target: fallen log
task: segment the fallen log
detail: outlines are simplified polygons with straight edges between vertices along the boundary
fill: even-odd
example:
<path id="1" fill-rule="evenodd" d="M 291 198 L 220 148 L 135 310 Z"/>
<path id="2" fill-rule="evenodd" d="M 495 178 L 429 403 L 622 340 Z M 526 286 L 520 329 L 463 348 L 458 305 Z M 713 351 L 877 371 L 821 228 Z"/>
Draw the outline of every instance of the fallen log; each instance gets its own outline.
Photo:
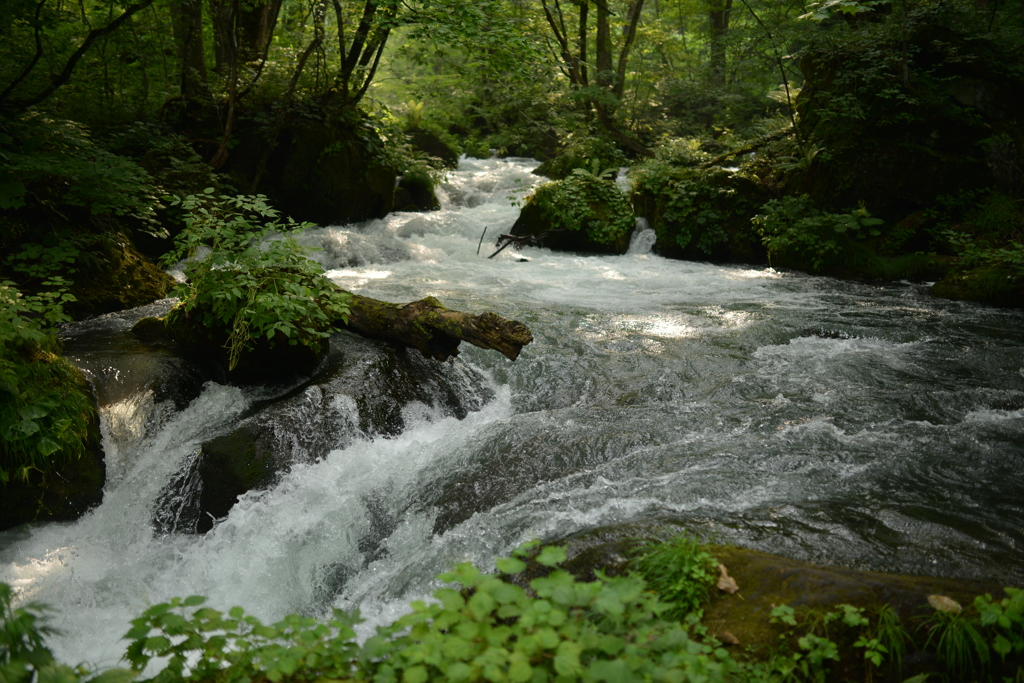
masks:
<path id="1" fill-rule="evenodd" d="M 523 347 L 534 340 L 530 331 L 523 323 L 503 318 L 491 312 L 476 314 L 447 309 L 434 296 L 406 304 L 396 304 L 351 293 L 350 311 L 347 322 L 335 320 L 333 326 L 366 337 L 417 349 L 425 357 L 443 361 L 458 355 L 460 342 L 465 341 L 485 349 L 498 351 L 511 360 L 515 361 Z M 201 316 L 188 314 L 176 307 L 163 318 L 143 318 L 131 330 L 137 337 L 150 340 L 169 339 L 189 354 L 220 368 L 216 375 L 220 379 L 242 384 L 283 381 L 314 370 L 329 349 L 325 339 L 313 344 L 290 344 L 280 333 L 268 338 L 253 339 L 234 366 L 229 362 L 230 330 L 202 325 Z"/>
<path id="2" fill-rule="evenodd" d="M 497 350 L 511 360 L 516 360 L 522 348 L 534 340 L 530 331 L 523 323 L 503 318 L 489 311 L 478 315 L 448 309 L 432 296 L 406 304 L 395 304 L 353 294 L 347 324 L 338 326 L 365 337 L 384 340 L 415 348 L 426 357 L 441 361 L 458 355 L 459 341 L 465 341 L 484 349 Z"/>

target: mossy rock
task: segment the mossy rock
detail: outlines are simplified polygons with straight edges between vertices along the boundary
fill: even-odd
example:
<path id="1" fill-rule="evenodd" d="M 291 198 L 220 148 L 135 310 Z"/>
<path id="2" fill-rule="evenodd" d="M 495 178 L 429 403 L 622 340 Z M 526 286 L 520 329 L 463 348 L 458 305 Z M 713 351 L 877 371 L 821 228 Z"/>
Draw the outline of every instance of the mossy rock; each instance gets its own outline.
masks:
<path id="1" fill-rule="evenodd" d="M 307 221 L 322 225 L 333 225 L 385 217 L 393 208 L 397 170 L 386 163 L 380 154 L 384 143 L 366 122 L 354 117 L 336 118 L 290 115 L 282 126 L 275 142 L 270 140 L 266 120 L 250 112 L 245 116 L 241 116 L 235 134 L 240 141 L 223 169 L 240 188 L 250 189 L 269 145 L 274 143 L 256 191 L 267 195 L 275 208 L 299 221 Z"/>
<path id="2" fill-rule="evenodd" d="M 161 270 L 138 250 L 131 239 L 121 231 L 91 237 L 83 250 L 85 254 L 76 261 L 77 272 L 72 277 L 73 283 L 70 289 L 76 300 L 66 305 L 66 310 L 74 319 L 83 319 L 107 313 L 138 307 L 166 297 L 175 283 L 173 278 Z"/>
<path id="3" fill-rule="evenodd" d="M 543 185 L 527 198 L 518 218 L 510 231 L 512 236 L 533 238 L 533 242 L 553 250 L 605 254 L 624 254 L 627 250 L 635 221 L 627 200 L 620 192 L 614 182 L 589 176 L 575 176 Z M 570 194 L 564 191 L 570 182 L 582 186 Z"/>
<path id="4" fill-rule="evenodd" d="M 690 260 L 763 264 L 767 262 L 767 253 L 760 239 L 751 226 L 751 219 L 771 197 L 766 188 L 755 178 L 716 167 L 704 170 L 681 167 L 673 171 L 671 179 L 657 183 L 638 182 L 634 189 L 633 202 L 635 214 L 646 218 L 658 236 L 653 250 L 663 257 Z"/>
<path id="5" fill-rule="evenodd" d="M 312 375 L 328 351 L 328 342 L 324 340 L 314 345 L 292 344 L 279 333 L 271 339 L 261 338 L 253 341 L 251 348 L 241 353 L 236 366 L 231 369 L 228 345 L 229 330 L 205 327 L 196 317 L 189 317 L 179 306 L 163 318 L 143 318 L 134 325 L 131 332 L 140 339 L 151 341 L 166 340 L 173 342 L 183 354 L 203 366 L 216 381 L 241 385 L 268 384 L 289 384 Z"/>
<path id="6" fill-rule="evenodd" d="M 460 151 L 437 133 L 417 126 L 406 131 L 410 145 L 415 150 L 442 160 L 447 168 L 456 169 L 459 162 Z"/>
<path id="7" fill-rule="evenodd" d="M 975 301 L 1002 307 L 1024 308 L 1024 280 L 1003 269 L 991 267 L 985 267 L 962 272 L 954 272 L 935 283 L 931 289 L 932 294 L 940 298 Z"/>
<path id="8" fill-rule="evenodd" d="M 839 647 L 840 660 L 829 667 L 827 681 L 855 681 L 874 680 L 898 683 L 920 673 L 933 673 L 942 669 L 933 652 L 922 649 L 928 635 L 918 626 L 935 611 L 927 599 L 932 595 L 942 595 L 957 601 L 970 615 L 975 596 L 990 594 L 997 600 L 1004 597 L 1003 585 L 992 581 L 890 574 L 827 566 L 820 566 L 742 547 L 710 545 L 707 550 L 737 584 L 738 591 L 731 593 L 712 587 L 700 621 L 709 633 L 730 647 L 733 656 L 746 661 L 765 661 L 778 646 L 798 652 L 797 642 L 788 640 L 785 626 L 771 622 L 772 609 L 783 604 L 793 608 L 800 625 L 794 630 L 796 637 L 804 634 L 815 619 L 845 603 L 863 609 L 872 621 L 882 605 L 892 608 L 914 641 L 903 659 L 903 671 L 888 666 L 865 672 L 862 649 L 852 647 L 857 633 L 837 622 L 828 635 Z M 548 543 L 566 548 L 567 560 L 559 565 L 582 581 L 594 580 L 598 571 L 613 576 L 631 571 L 630 559 L 644 544 L 668 540 L 684 530 L 673 524 L 638 523 L 590 530 Z M 552 570 L 528 561 L 525 572 L 507 578 L 520 586 Z M 1002 668 L 1003 675 L 1012 674 L 1018 662 L 1011 659 Z"/>
<path id="9" fill-rule="evenodd" d="M 105 479 L 105 465 L 100 432 L 98 411 L 89 385 L 82 374 L 65 359 L 47 353 L 35 361 L 53 369 L 48 374 L 66 401 L 80 407 L 84 412 L 76 420 L 81 438 L 81 452 L 73 455 L 53 454 L 52 458 L 62 460 L 47 471 L 29 470 L 27 479 L 15 478 L 0 485 L 0 531 L 27 522 L 74 520 L 102 502 Z"/>
<path id="10" fill-rule="evenodd" d="M 415 173 L 402 175 L 395 193 L 394 208 L 398 211 L 423 212 L 440 210 L 441 206 L 435 192 L 435 188 L 430 178 L 424 174 Z"/>
<path id="11" fill-rule="evenodd" d="M 436 416 L 461 419 L 493 399 L 493 393 L 481 374 L 462 362 L 438 363 L 422 357 L 418 352 L 342 332 L 332 338 L 331 352 L 320 375 L 279 398 L 256 406 L 252 414 L 231 432 L 205 441 L 194 463 L 169 484 L 161 496 L 154 523 L 163 532 L 202 533 L 212 528 L 213 520 L 224 517 L 246 491 L 269 488 L 296 464 L 311 463 L 323 458 L 332 450 L 348 447 L 358 439 L 398 436 L 405 430 L 410 411 L 425 410 Z"/>

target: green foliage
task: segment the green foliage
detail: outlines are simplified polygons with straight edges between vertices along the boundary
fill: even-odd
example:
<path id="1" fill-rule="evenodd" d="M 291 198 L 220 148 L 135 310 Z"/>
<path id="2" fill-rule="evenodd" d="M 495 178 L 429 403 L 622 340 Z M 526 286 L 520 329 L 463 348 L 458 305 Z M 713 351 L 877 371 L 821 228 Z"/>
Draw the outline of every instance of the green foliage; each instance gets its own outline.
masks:
<path id="1" fill-rule="evenodd" d="M 634 167 L 630 174 L 633 184 L 633 195 L 654 203 L 653 211 L 648 207 L 648 216 L 659 235 L 659 244 L 671 240 L 680 250 L 693 246 L 701 253 L 711 255 L 720 245 L 728 243 L 727 225 L 743 224 L 744 233 L 749 231 L 745 224 L 756 206 L 751 199 L 738 191 L 741 183 L 749 185 L 751 181 L 742 177 L 733 178 L 729 172 L 716 168 L 705 170 L 678 167 L 674 161 L 657 158 Z M 688 148 L 684 147 L 676 150 L 675 157 Z"/>
<path id="2" fill-rule="evenodd" d="M 120 669 L 113 669 L 96 676 L 89 678 L 89 671 L 82 666 L 74 668 L 57 663 L 51 651 L 45 644 L 45 638 L 58 632 L 44 622 L 48 608 L 42 604 L 31 603 L 15 608 L 13 604 L 13 591 L 9 585 L 0 582 L 0 681 L 7 683 L 78 683 L 87 677 L 90 683 L 128 683 L 135 678 L 130 672 Z"/>
<path id="3" fill-rule="evenodd" d="M 12 281 L 0 280 L 0 483 L 16 478 L 26 480 L 33 469 L 45 475 L 84 452 L 94 407 L 76 372 L 69 363 L 55 355 L 58 343 L 51 329 L 57 324 L 69 320 L 62 305 L 75 300 L 67 291 L 68 282 L 56 272 L 74 273 L 70 266 L 79 254 L 73 246 L 59 245 L 51 249 L 35 243 L 28 243 L 5 259 L 4 266 L 33 284 L 38 293 L 26 294 Z"/>
<path id="4" fill-rule="evenodd" d="M 132 627 L 124 636 L 129 642 L 124 656 L 135 672 L 142 672 L 154 658 L 165 658 L 165 665 L 151 681 L 162 683 L 185 680 L 200 681 L 217 680 L 223 683 L 247 682 L 263 678 L 273 682 L 348 678 L 359 652 L 352 626 L 359 622 L 358 614 L 351 616 L 340 610 L 334 610 L 334 618 L 325 623 L 309 618 L 291 615 L 272 625 L 265 625 L 236 606 L 226 614 L 201 606 L 206 600 L 199 595 L 152 606 L 132 622 Z"/>
<path id="5" fill-rule="evenodd" d="M 537 174 L 556 180 L 566 179 L 578 168 L 603 177 L 610 168 L 613 179 L 618 168 L 628 165 L 625 155 L 610 141 L 603 137 L 586 134 L 573 133 L 567 136 L 563 147 L 555 159 L 545 162 L 536 170 Z"/>
<path id="6" fill-rule="evenodd" d="M 785 197 L 767 202 L 762 209 L 762 213 L 751 219 L 769 252 L 769 257 L 791 263 L 808 264 L 813 271 L 820 271 L 825 264 L 841 260 L 851 241 L 880 236 L 881 232 L 875 226 L 882 224 L 881 219 L 873 218 L 864 206 L 843 214 L 821 212 L 807 195 Z"/>
<path id="7" fill-rule="evenodd" d="M 34 113 L 25 115 L 11 126 L 12 149 L 5 153 L 6 163 L 0 169 L 0 209 L 15 209 L 23 207 L 29 201 L 42 207 L 59 210 L 62 205 L 85 208 L 94 216 L 105 214 L 133 217 L 157 234 L 161 231 L 155 220 L 155 210 L 159 205 L 160 190 L 145 169 L 130 159 L 110 152 L 94 142 L 87 128 L 75 122 Z"/>
<path id="8" fill-rule="evenodd" d="M 338 611 L 328 625 L 294 616 L 268 627 L 235 607 L 226 618 L 215 610 L 199 608 L 204 599 L 194 597 L 154 606 L 133 622 L 127 658 L 135 671 L 141 671 L 155 657 L 168 657 L 167 664 L 152 680 L 158 683 L 188 680 L 248 681 L 263 677 L 271 681 L 292 680 L 352 679 L 388 683 L 423 683 L 429 680 L 524 682 L 559 681 L 727 680 L 739 667 L 726 652 L 695 642 L 679 624 L 660 619 L 666 609 L 637 577 L 604 578 L 582 584 L 562 569 L 530 582 L 530 592 L 480 571 L 467 562 L 438 578 L 455 586 L 434 591 L 435 603 L 413 602 L 412 611 L 358 646 L 351 627 L 358 619 Z M 534 560 L 550 567 L 565 559 L 564 549 L 544 548 Z M 507 572 L 521 571 L 526 565 L 518 556 L 497 561 L 500 569 Z"/>
<path id="9" fill-rule="evenodd" d="M 973 603 L 980 616 L 980 624 L 992 637 L 992 649 L 1004 659 L 1011 654 L 1019 654 L 1024 652 L 1024 589 L 1006 588 L 1007 597 L 995 603 L 989 594 L 977 597 Z"/>
<path id="10" fill-rule="evenodd" d="M 614 181 L 606 179 L 607 175 L 576 168 L 567 178 L 540 186 L 528 200 L 541 207 L 544 216 L 554 230 L 585 230 L 589 238 L 600 244 L 612 244 L 628 236 L 636 223 L 629 202 Z"/>
<path id="11" fill-rule="evenodd" d="M 347 321 L 350 295 L 339 289 L 324 276 L 319 265 L 306 257 L 309 251 L 285 233 L 311 226 L 280 218 L 280 213 L 268 205 L 264 196 L 219 196 L 209 187 L 204 194 L 190 196 L 172 202 L 186 211 L 185 228 L 175 241 L 175 248 L 164 257 L 163 263 L 169 267 L 186 258 L 184 271 L 189 283 L 178 288 L 181 303 L 170 315 L 196 316 L 205 327 L 228 330 L 229 369 L 234 369 L 240 356 L 256 339 L 265 338 L 272 345 L 284 339 L 290 344 L 321 345 L 330 336 L 335 320 Z"/>
<path id="12" fill-rule="evenodd" d="M 700 541 L 686 534 L 682 534 L 666 542 L 651 542 L 639 548 L 631 564 L 632 568 L 644 578 L 650 588 L 656 592 L 662 600 L 672 606 L 664 616 L 682 622 L 687 615 L 700 609 L 708 600 L 710 587 L 714 584 L 718 562 Z"/>

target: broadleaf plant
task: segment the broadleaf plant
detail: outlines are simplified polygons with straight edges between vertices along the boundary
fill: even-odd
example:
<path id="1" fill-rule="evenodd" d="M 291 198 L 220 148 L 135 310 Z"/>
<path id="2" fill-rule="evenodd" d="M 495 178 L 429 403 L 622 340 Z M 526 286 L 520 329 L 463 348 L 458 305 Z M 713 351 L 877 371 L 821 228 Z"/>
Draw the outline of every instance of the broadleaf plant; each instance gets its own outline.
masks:
<path id="1" fill-rule="evenodd" d="M 229 371 L 235 368 L 242 353 L 251 348 L 257 339 L 264 339 L 272 346 L 286 340 L 288 344 L 319 345 L 327 338 L 336 322 L 347 322 L 351 295 L 337 287 L 325 277 L 319 264 L 307 257 L 311 250 L 299 244 L 289 233 L 314 226 L 285 217 L 267 203 L 264 195 L 217 196 L 211 187 L 202 194 L 189 196 L 171 202 L 186 211 L 185 228 L 175 241 L 175 248 L 162 258 L 163 265 L 170 267 L 183 260 L 187 283 L 176 288 L 182 303 L 170 314 L 196 317 L 205 327 L 225 329 L 228 333 Z"/>

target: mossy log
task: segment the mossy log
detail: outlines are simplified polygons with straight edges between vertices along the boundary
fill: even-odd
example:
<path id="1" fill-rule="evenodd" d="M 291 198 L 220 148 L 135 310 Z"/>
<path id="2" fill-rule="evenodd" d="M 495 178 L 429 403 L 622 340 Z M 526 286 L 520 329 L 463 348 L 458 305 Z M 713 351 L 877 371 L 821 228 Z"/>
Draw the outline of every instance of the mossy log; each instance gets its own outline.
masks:
<path id="1" fill-rule="evenodd" d="M 489 311 L 478 315 L 447 309 L 434 296 L 406 304 L 395 304 L 353 294 L 348 321 L 343 328 L 365 337 L 384 340 L 415 348 L 426 357 L 441 361 L 458 355 L 459 341 L 466 341 L 481 348 L 498 351 L 511 360 L 516 360 L 522 348 L 533 340 L 530 330 L 522 323 L 503 318 Z"/>

